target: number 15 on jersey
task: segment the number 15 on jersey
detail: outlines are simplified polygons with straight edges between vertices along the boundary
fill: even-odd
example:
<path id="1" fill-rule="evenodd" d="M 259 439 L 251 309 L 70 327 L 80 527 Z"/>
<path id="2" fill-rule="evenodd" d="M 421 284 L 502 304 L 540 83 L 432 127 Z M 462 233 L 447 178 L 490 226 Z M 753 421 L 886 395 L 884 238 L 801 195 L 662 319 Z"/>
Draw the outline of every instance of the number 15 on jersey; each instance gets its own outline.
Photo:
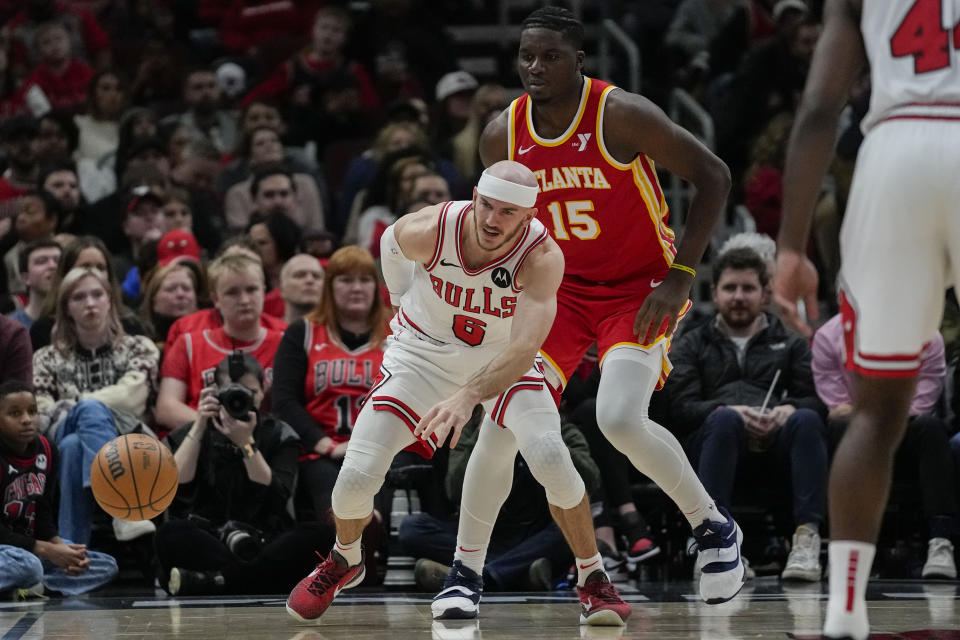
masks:
<path id="1" fill-rule="evenodd" d="M 586 212 L 594 211 L 594 203 L 588 199 L 581 201 L 567 201 L 562 203 L 555 201 L 550 203 L 547 208 L 551 215 L 555 240 L 571 240 L 571 235 L 582 240 L 589 240 L 597 238 L 601 232 L 598 222 Z"/>

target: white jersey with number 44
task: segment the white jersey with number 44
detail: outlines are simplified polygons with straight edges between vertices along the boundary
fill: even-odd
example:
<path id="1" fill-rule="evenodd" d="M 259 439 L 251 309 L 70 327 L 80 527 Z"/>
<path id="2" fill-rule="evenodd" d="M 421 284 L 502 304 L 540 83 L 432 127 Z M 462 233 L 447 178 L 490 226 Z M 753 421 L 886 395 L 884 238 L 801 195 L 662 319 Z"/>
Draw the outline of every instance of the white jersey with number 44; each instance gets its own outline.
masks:
<path id="1" fill-rule="evenodd" d="M 872 90 L 870 108 L 862 126 L 865 133 L 881 121 L 901 118 L 941 120 L 960 120 L 960 0 L 862 0 L 861 29 L 871 69 Z"/>

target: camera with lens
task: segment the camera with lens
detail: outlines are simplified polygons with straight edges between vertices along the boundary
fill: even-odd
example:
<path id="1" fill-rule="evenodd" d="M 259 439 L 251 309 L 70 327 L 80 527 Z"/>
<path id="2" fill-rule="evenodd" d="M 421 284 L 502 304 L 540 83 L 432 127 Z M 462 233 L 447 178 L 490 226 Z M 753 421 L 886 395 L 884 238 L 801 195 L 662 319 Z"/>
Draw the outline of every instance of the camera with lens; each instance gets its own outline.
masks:
<path id="1" fill-rule="evenodd" d="M 254 406 L 254 399 L 253 394 L 249 389 L 238 383 L 232 383 L 218 392 L 217 398 L 221 405 L 229 415 L 238 420 L 248 421 L 249 417 L 249 412 L 253 410 Z"/>
<path id="2" fill-rule="evenodd" d="M 220 541 L 238 558 L 245 561 L 250 561 L 257 556 L 264 543 L 263 534 L 249 525 L 232 520 L 228 520 L 216 530 Z"/>
<path id="3" fill-rule="evenodd" d="M 228 370 L 231 383 L 220 390 L 217 395 L 218 401 L 230 416 L 238 420 L 248 421 L 250 411 L 254 411 L 254 395 L 248 388 L 237 382 L 246 372 L 243 355 L 241 352 L 233 352 L 228 357 Z"/>

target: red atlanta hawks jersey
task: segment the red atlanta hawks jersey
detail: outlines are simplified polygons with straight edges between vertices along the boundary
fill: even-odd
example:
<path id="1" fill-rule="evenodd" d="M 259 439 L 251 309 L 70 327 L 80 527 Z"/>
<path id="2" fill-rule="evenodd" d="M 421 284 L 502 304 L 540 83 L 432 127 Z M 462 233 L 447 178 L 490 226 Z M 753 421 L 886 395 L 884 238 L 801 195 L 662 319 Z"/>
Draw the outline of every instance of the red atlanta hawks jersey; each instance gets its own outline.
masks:
<path id="1" fill-rule="evenodd" d="M 182 335 L 168 351 L 161 366 L 161 377 L 171 377 L 186 383 L 188 387 L 186 402 L 191 408 L 196 409 L 201 390 L 214 383 L 214 371 L 221 361 L 236 349 L 249 354 L 255 358 L 264 369 L 266 388 L 272 383 L 273 363 L 276 351 L 282 338 L 282 332 L 266 329 L 262 337 L 251 343 L 233 341 L 222 327 L 217 329 L 207 329 Z"/>
<path id="2" fill-rule="evenodd" d="M 383 348 L 365 344 L 352 351 L 330 336 L 326 326 L 304 320 L 306 324 L 304 347 L 307 356 L 308 364 L 305 386 L 306 410 L 330 438 L 339 443 L 349 439 L 361 406 L 361 401 L 373 386 L 378 375 L 383 358 Z"/>
<path id="3" fill-rule="evenodd" d="M 501 348 L 509 342 L 511 323 L 522 288 L 515 279 L 529 253 L 547 239 L 547 230 L 534 218 L 500 257 L 476 269 L 466 267 L 462 258 L 461 241 L 463 230 L 472 207 L 472 201 L 447 202 L 442 208 L 438 223 L 438 232 L 433 255 L 427 264 L 416 264 L 413 282 L 401 298 L 400 308 L 391 325 L 395 333 L 403 328 L 416 331 L 423 337 L 436 342 L 463 346 Z"/>
<path id="4" fill-rule="evenodd" d="M 539 180 L 538 217 L 550 231 L 562 250 L 566 261 L 565 273 L 596 282 L 609 282 L 662 270 L 675 258 L 674 233 L 668 226 L 668 208 L 651 159 L 641 153 L 627 165 L 612 158 L 605 146 L 602 133 L 605 101 L 617 87 L 601 81 L 585 77 L 579 108 L 568 129 L 556 139 L 544 139 L 536 133 L 533 122 L 532 104 L 527 93 L 514 100 L 509 107 L 508 159 L 527 165 Z"/>

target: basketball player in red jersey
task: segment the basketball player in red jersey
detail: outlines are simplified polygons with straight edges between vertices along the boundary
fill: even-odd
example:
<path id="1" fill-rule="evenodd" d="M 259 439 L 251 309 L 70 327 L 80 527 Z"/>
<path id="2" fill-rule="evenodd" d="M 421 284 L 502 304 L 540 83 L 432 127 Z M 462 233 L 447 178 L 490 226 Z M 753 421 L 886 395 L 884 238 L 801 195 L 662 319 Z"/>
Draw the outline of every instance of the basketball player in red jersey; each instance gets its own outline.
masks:
<path id="1" fill-rule="evenodd" d="M 890 484 L 893 456 L 904 434 L 923 352 L 941 324 L 945 287 L 960 281 L 960 222 L 956 168 L 960 162 L 960 61 L 958 54 L 960 0 L 889 0 L 885 1 L 827 0 L 824 13 L 824 31 L 818 43 L 788 149 L 784 182 L 784 216 L 780 232 L 774 295 L 793 325 L 809 334 L 811 329 L 799 318 L 797 300 L 804 299 L 808 316 L 816 320 L 817 275 L 805 252 L 812 213 L 834 147 L 837 123 L 855 80 L 869 62 L 872 86 L 870 108 L 861 125 L 865 135 L 858 157 L 841 236 L 841 303 L 848 370 L 854 371 L 854 412 L 833 460 L 829 484 L 830 545 L 830 591 L 823 637 L 859 640 L 869 637 L 865 593 Z"/>
<path id="2" fill-rule="evenodd" d="M 690 306 L 688 297 L 695 272 L 726 199 L 731 180 L 726 166 L 690 134 L 670 121 L 661 110 L 645 99 L 583 75 L 583 27 L 569 11 L 553 6 L 534 11 L 522 24 L 517 67 L 526 92 L 486 128 L 480 140 L 480 153 L 485 166 L 506 158 L 530 167 L 539 181 L 538 215 L 564 253 L 567 268 L 559 291 L 557 317 L 541 351 L 557 395 L 593 341 L 599 344 L 601 380 L 597 398 L 597 421 L 605 436 L 676 502 L 689 521 L 699 546 L 700 592 L 706 603 L 721 603 L 738 594 L 746 573 L 738 548 L 743 534 L 724 509 L 716 507 L 697 477 L 675 437 L 646 416 L 650 398 L 669 373 L 668 347 L 675 325 Z M 675 246 L 673 231 L 667 225 L 668 209 L 654 169 L 655 160 L 696 186 L 682 242 Z"/>

